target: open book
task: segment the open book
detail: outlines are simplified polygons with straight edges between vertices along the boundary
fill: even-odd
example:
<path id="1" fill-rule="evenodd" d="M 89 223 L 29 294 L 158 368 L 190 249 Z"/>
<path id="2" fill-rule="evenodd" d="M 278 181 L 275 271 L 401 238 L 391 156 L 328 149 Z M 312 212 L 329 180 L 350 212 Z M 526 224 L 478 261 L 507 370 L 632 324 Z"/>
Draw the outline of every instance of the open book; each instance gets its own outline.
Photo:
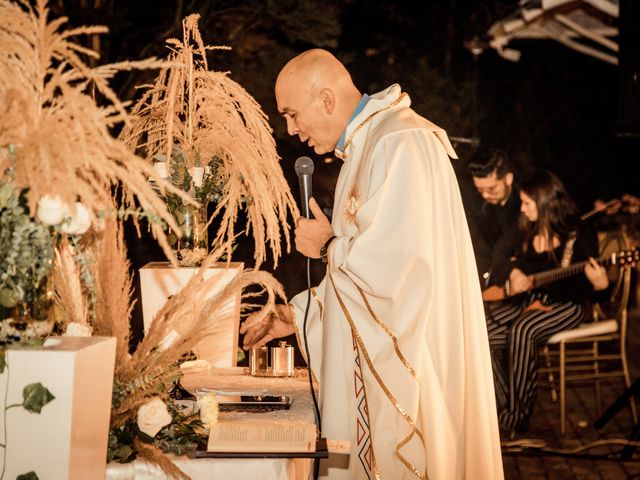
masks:
<path id="1" fill-rule="evenodd" d="M 265 453 L 288 452 L 313 452 L 316 448 L 316 426 L 312 424 L 282 420 L 261 422 L 232 420 L 223 420 L 211 425 L 207 448 L 207 452 L 258 452 Z"/>

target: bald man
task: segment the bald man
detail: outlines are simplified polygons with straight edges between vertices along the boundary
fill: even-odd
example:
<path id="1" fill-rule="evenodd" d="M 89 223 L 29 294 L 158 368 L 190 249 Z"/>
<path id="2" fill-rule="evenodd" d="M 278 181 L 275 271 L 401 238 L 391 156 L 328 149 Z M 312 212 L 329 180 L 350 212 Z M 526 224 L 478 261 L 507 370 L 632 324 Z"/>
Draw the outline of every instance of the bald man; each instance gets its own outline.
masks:
<path id="1" fill-rule="evenodd" d="M 323 436 L 352 442 L 349 461 L 341 468 L 329 459 L 322 472 L 332 479 L 499 479 L 503 477 L 488 341 L 473 252 L 458 188 L 448 156 L 456 157 L 445 132 L 410 109 L 410 99 L 397 84 L 370 96 L 359 93 L 345 67 L 326 50 L 310 50 L 292 59 L 281 71 L 274 86 L 278 108 L 286 120 L 289 135 L 296 135 L 319 155 L 334 152 L 343 162 L 337 186 L 331 224 L 315 201 L 309 202 L 314 219 L 299 218 L 295 227 L 296 247 L 302 254 L 326 262 L 327 275 L 312 292 L 313 298 L 308 316 L 307 337 L 311 368 L 319 382 Z M 245 348 L 296 332 L 300 346 L 305 346 L 301 332 L 308 292 L 301 292 L 287 306 L 278 306 L 267 318 L 249 317 L 242 327 Z"/>

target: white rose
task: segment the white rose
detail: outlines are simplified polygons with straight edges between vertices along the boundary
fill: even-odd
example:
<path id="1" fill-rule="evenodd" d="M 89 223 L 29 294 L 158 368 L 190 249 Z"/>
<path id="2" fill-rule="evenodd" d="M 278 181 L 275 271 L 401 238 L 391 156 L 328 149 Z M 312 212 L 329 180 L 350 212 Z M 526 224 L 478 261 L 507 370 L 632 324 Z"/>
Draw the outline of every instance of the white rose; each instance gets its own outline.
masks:
<path id="1" fill-rule="evenodd" d="M 39 221 L 47 225 L 56 225 L 62 222 L 69 214 L 69 209 L 67 204 L 58 196 L 47 195 L 40 198 L 38 202 L 37 211 L 36 215 Z"/>
<path id="2" fill-rule="evenodd" d="M 193 182 L 194 186 L 199 188 L 202 187 L 204 174 L 205 170 L 204 167 L 191 167 L 190 169 L 189 167 L 189 172 L 193 180 Z"/>
<path id="3" fill-rule="evenodd" d="M 71 235 L 80 235 L 86 232 L 91 225 L 91 216 L 90 212 L 86 206 L 79 202 L 75 202 L 75 206 L 71 209 L 70 220 L 61 225 L 60 230 Z"/>
<path id="4" fill-rule="evenodd" d="M 168 350 L 179 336 L 179 335 L 176 331 L 172 329 L 167 334 L 160 342 L 158 346 L 159 351 L 164 351 Z"/>
<path id="5" fill-rule="evenodd" d="M 219 408 L 215 392 L 209 392 L 203 395 L 197 397 L 197 403 L 200 414 L 200 418 L 205 428 L 209 430 L 211 424 L 216 423 L 218 419 Z"/>
<path id="6" fill-rule="evenodd" d="M 156 162 L 152 165 L 156 173 L 161 179 L 165 179 L 169 177 L 169 172 L 166 161 L 162 161 L 160 162 Z"/>
<path id="7" fill-rule="evenodd" d="M 92 336 L 92 330 L 91 326 L 82 324 L 75 322 L 70 322 L 67 326 L 66 330 L 63 336 L 88 337 Z"/>
<path id="8" fill-rule="evenodd" d="M 166 404 L 160 398 L 155 398 L 138 408 L 138 416 L 137 423 L 139 430 L 153 438 L 162 428 L 171 423 L 172 417 L 167 408 Z"/>

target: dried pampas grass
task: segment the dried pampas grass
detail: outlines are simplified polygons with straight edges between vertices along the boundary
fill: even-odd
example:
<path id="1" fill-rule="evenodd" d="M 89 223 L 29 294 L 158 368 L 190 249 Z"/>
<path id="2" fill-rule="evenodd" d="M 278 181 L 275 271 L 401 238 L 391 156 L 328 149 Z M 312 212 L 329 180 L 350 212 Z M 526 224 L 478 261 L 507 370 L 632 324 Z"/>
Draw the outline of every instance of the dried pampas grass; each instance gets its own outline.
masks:
<path id="1" fill-rule="evenodd" d="M 218 203 L 212 218 L 220 216 L 220 227 L 213 244 L 222 244 L 230 257 L 235 225 L 240 210 L 244 208 L 247 213 L 247 231 L 251 229 L 255 243 L 254 257 L 258 267 L 265 259 L 267 245 L 272 253 L 275 266 L 281 253 L 280 226 L 284 227 L 287 251 L 290 246 L 289 232 L 286 226 L 288 212 L 297 217 L 298 211 L 282 172 L 268 120 L 258 103 L 237 83 L 230 79 L 227 72 L 209 71 L 206 56 L 208 50 L 224 47 L 205 46 L 197 26 L 199 15 L 195 14 L 183 19 L 183 40 L 168 40 L 171 51 L 154 84 L 147 87 L 145 94 L 132 110 L 133 119 L 122 132 L 121 139 L 134 148 L 144 148 L 146 158 L 151 162 L 156 154 L 164 154 L 170 163 L 172 150 L 177 146 L 187 155 L 189 167 L 196 166 L 197 157 L 202 159 L 202 167 L 215 157 L 221 160 L 220 175 L 224 185 L 223 197 Z"/>
<path id="2" fill-rule="evenodd" d="M 134 415 L 139 407 L 158 394 L 158 386 L 168 387 L 179 376 L 178 363 L 184 355 L 192 351 L 198 343 L 205 339 L 213 345 L 220 342 L 219 336 L 226 333 L 213 319 L 226 308 L 229 301 L 240 291 L 244 291 L 248 286 L 258 284 L 267 298 L 264 310 L 272 309 L 277 296 L 285 298 L 282 286 L 267 272 L 247 270 L 236 276 L 220 290 L 216 288 L 219 277 L 204 279 L 204 272 L 225 253 L 222 247 L 211 253 L 194 276 L 181 291 L 171 297 L 156 315 L 145 336 L 131 355 L 127 349 L 130 332 L 129 319 L 132 307 L 132 282 L 121 225 L 113 219 L 106 222 L 104 231 L 93 245 L 94 261 L 91 266 L 96 287 L 96 318 L 93 325 L 95 334 L 117 337 L 115 381 L 120 391 L 125 393 L 123 401 L 112 410 L 112 425 L 117 428 Z M 243 301 L 241 309 L 243 313 L 258 307 Z M 172 344 L 161 347 L 168 336 L 173 337 Z M 247 293 L 243 300 L 252 295 Z"/>
<path id="3" fill-rule="evenodd" d="M 129 357 L 129 342 L 131 335 L 130 318 L 134 306 L 133 293 L 133 280 L 131 276 L 131 266 L 127 256 L 122 224 L 112 218 L 105 220 L 104 229 L 97 237 L 91 246 L 89 253 L 93 259 L 92 268 L 96 299 L 93 329 L 95 335 L 115 337 L 117 341 L 116 354 L 116 365 Z"/>
<path id="4" fill-rule="evenodd" d="M 186 286 L 177 294 L 171 297 L 155 317 L 145 337 L 132 355 L 117 361 L 116 370 L 116 379 L 121 385 L 132 386 L 130 395 L 112 413 L 112 422 L 115 427 L 128 418 L 152 396 L 157 394 L 157 384 L 170 384 L 175 377 L 179 376 L 178 367 L 179 360 L 194 349 L 196 345 L 205 339 L 213 347 L 221 342 L 221 338 L 227 333 L 220 324 L 211 320 L 220 315 L 237 292 L 245 290 L 249 285 L 262 285 L 262 293 L 267 295 L 267 302 L 263 308 L 265 312 L 273 307 L 276 296 L 286 298 L 282 286 L 267 272 L 248 270 L 241 273 L 213 295 L 210 292 L 217 290 L 216 283 L 220 281 L 217 277 L 204 279 L 204 271 L 224 253 L 224 249 L 220 248 L 209 256 Z M 157 347 L 166 343 L 166 339 L 173 337 L 172 344 L 164 349 Z M 242 304 L 242 310 L 255 309 L 253 305 Z"/>
<path id="5" fill-rule="evenodd" d="M 89 309 L 86 295 L 82 284 L 80 267 L 73 257 L 76 253 L 71 245 L 67 241 L 62 241 L 55 250 L 55 254 L 52 271 L 54 290 L 54 302 L 61 308 L 63 315 L 60 320 L 63 327 L 72 322 L 89 327 Z"/>
<path id="6" fill-rule="evenodd" d="M 117 342 L 114 387 L 114 401 L 111 414 L 111 428 L 117 429 L 136 419 L 139 408 L 153 398 L 167 396 L 172 385 L 181 375 L 178 364 L 203 339 L 214 345 L 221 343 L 220 337 L 228 333 L 215 320 L 227 308 L 230 300 L 251 285 L 261 285 L 261 294 L 266 295 L 267 301 L 261 313 L 266 314 L 273 306 L 277 297 L 285 298 L 282 286 L 267 272 L 247 270 L 237 275 L 222 288 L 217 288 L 220 277 L 204 278 L 204 272 L 225 253 L 223 247 L 213 251 L 185 287 L 169 299 L 155 317 L 144 338 L 133 352 L 129 353 L 130 317 L 132 309 L 132 279 L 121 222 L 110 217 L 91 244 L 92 262 L 90 266 L 95 285 L 96 306 L 93 326 L 95 335 L 116 336 Z M 134 447 L 142 458 L 157 465 L 173 478 L 189 478 L 174 465 L 157 446 L 134 440 Z M 245 301 L 257 293 L 242 295 L 241 312 L 245 314 L 260 307 Z"/>
<path id="7" fill-rule="evenodd" d="M 165 454 L 161 449 L 154 445 L 143 442 L 135 438 L 134 445 L 140 455 L 147 461 L 160 467 L 170 478 L 180 480 L 190 480 L 192 479 L 176 466 Z"/>
<path id="8" fill-rule="evenodd" d="M 0 0 L 0 130 L 0 176 L 7 175 L 17 188 L 25 188 L 30 211 L 34 214 L 39 200 L 46 194 L 61 197 L 69 206 L 80 200 L 94 215 L 110 206 L 114 185 L 122 185 L 124 207 L 136 210 L 138 206 L 155 218 L 161 219 L 178 232 L 178 227 L 163 202 L 146 179 L 158 177 L 152 167 L 111 135 L 111 126 L 128 121 L 126 106 L 109 86 L 109 82 L 117 71 L 144 68 L 156 68 L 160 63 L 152 59 L 136 62 L 125 62 L 94 68 L 89 67 L 80 57 L 98 58 L 97 53 L 74 42 L 75 37 L 107 32 L 105 27 L 93 26 L 63 29 L 66 17 L 48 21 L 47 0 L 21 1 Z M 169 257 L 173 258 L 161 222 L 151 223 L 151 231 Z"/>

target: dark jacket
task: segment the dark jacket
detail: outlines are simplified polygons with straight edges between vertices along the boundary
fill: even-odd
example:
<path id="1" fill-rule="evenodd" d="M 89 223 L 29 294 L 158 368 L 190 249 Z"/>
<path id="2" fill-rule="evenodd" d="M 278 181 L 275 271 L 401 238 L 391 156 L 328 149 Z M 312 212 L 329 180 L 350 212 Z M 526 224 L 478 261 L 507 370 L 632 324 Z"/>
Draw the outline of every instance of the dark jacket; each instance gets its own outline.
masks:
<path id="1" fill-rule="evenodd" d="M 519 234 L 517 228 L 518 219 L 520 214 L 520 199 L 518 186 L 514 184 L 510 196 L 504 205 L 493 205 L 486 202 L 478 195 L 476 195 L 476 204 L 470 206 L 467 210 L 467 216 L 478 269 L 483 286 L 503 284 L 507 277 L 510 270 L 510 259 L 517 251 Z"/>

